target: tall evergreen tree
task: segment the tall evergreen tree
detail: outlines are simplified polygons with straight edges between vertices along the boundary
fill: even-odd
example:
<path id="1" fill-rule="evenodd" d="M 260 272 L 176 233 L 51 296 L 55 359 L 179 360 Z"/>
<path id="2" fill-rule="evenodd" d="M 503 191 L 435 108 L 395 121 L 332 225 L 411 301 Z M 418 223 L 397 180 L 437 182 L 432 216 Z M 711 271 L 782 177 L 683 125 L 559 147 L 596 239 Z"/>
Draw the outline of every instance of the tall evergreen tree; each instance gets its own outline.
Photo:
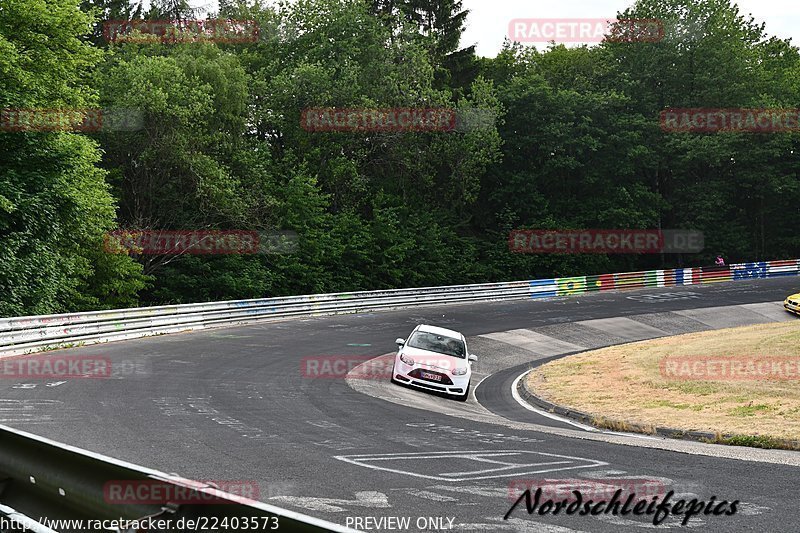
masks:
<path id="1" fill-rule="evenodd" d="M 95 19 L 92 32 L 86 38 L 96 46 L 101 47 L 108 45 L 108 40 L 104 31 L 109 22 L 116 22 L 131 21 L 141 19 L 143 11 L 142 0 L 81 0 L 81 10 L 92 15 Z"/>
<path id="2" fill-rule="evenodd" d="M 195 18 L 200 12 L 200 10 L 192 7 L 188 0 L 153 0 L 146 16 L 150 19 L 162 19 L 178 21 Z"/>
<path id="3" fill-rule="evenodd" d="M 400 9 L 411 22 L 417 26 L 426 40 L 426 44 L 435 65 L 440 68 L 436 78 L 440 86 L 449 86 L 456 89 L 465 89 L 476 77 L 478 70 L 474 44 L 464 48 L 459 48 L 469 11 L 464 9 L 462 0 L 401 0 Z"/>

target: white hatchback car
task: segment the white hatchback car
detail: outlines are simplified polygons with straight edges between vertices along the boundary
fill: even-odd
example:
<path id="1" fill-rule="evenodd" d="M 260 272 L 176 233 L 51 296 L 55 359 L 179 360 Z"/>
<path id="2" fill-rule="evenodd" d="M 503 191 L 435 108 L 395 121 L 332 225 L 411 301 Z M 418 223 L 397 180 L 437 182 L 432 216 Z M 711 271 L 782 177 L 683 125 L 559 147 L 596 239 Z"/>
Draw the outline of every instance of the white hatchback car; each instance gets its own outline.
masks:
<path id="1" fill-rule="evenodd" d="M 464 402 L 469 394 L 472 362 L 477 360 L 476 356 L 468 353 L 465 337 L 460 332 L 429 325 L 417 325 L 407 340 L 399 338 L 395 341 L 399 347 L 394 363 L 392 374 L 392 382 L 439 392 L 456 397 Z"/>

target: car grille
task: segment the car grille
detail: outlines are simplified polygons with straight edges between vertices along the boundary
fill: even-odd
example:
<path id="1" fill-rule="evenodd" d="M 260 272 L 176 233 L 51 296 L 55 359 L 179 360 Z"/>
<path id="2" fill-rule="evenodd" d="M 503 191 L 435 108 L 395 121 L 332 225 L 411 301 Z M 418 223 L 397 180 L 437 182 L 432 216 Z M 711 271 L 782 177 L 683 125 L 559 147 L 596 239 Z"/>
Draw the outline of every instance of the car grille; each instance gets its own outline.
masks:
<path id="1" fill-rule="evenodd" d="M 429 370 L 424 370 L 418 368 L 409 373 L 408 375 L 416 379 L 422 380 L 434 383 L 445 385 L 452 385 L 453 383 L 447 375 L 442 373 Z M 441 376 L 441 380 L 434 380 L 421 377 L 423 372 L 436 375 Z"/>
<path id="2" fill-rule="evenodd" d="M 794 306 L 798 305 L 798 302 L 793 300 L 788 300 L 788 302 L 789 304 Z"/>
<path id="3" fill-rule="evenodd" d="M 431 384 L 426 381 L 413 381 L 410 383 L 414 386 L 436 391 L 447 392 L 447 388 L 443 386 L 436 386 Z"/>

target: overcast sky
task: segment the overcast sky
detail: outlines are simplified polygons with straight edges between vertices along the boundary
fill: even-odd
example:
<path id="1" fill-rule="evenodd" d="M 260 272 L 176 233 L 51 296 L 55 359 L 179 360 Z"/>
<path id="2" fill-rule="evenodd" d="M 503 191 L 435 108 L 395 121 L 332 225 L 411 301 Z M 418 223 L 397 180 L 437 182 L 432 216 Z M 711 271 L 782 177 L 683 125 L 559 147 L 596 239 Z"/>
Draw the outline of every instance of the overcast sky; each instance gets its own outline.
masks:
<path id="1" fill-rule="evenodd" d="M 462 42 L 463 46 L 475 44 L 478 55 L 494 57 L 502 47 L 503 40 L 508 31 L 509 20 L 520 18 L 614 18 L 617 12 L 623 11 L 634 3 L 632 0 L 557 0 L 553 1 L 531 0 L 463 0 L 464 7 L 470 10 L 467 26 Z M 784 38 L 791 37 L 795 46 L 800 45 L 800 0 L 737 0 L 741 12 L 745 16 L 752 14 L 758 22 L 766 22 L 766 30 L 769 34 Z M 540 48 L 547 46 L 536 44 Z"/>
<path id="2" fill-rule="evenodd" d="M 494 57 L 502 47 L 503 40 L 507 33 L 509 20 L 523 18 L 614 18 L 617 12 L 622 11 L 633 4 L 632 0 L 463 0 L 463 7 L 470 10 L 465 33 L 462 40 L 462 46 L 476 44 L 478 56 Z M 800 45 L 800 0 L 737 0 L 741 13 L 745 15 L 752 14 L 756 20 L 766 22 L 767 33 L 783 38 L 791 37 L 795 46 Z M 189 0 L 194 7 L 201 7 L 207 10 L 216 10 L 217 0 Z M 547 44 L 535 44 L 541 49 Z"/>

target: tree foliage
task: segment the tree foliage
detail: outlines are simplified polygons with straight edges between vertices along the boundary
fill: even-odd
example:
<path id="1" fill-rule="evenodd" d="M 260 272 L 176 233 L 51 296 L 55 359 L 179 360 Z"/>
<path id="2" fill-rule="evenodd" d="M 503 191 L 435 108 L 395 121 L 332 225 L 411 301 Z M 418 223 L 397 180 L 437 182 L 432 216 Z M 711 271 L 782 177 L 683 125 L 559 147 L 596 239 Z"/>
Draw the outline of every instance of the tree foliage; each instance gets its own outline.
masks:
<path id="1" fill-rule="evenodd" d="M 99 165 L 101 154 L 96 142 L 83 135 L 66 132 L 0 132 L 0 294 L 0 315 L 44 314 L 54 312 L 136 304 L 137 292 L 145 286 L 140 266 L 124 256 L 115 256 L 103 252 L 103 233 L 114 227 L 115 203 L 105 179 L 106 172 Z M 37 1 L 9 0 L 0 10 L 0 109 L 79 108 L 91 107 L 96 101 L 96 90 L 85 83 L 101 54 L 81 38 L 91 30 L 91 18 L 80 11 L 76 0 Z"/>
<path id="2" fill-rule="evenodd" d="M 797 133 L 669 133 L 659 127 L 659 112 L 668 107 L 795 108 L 800 100 L 800 52 L 788 41 L 769 36 L 764 25 L 744 16 L 727 0 L 638 0 L 618 18 L 662 19 L 666 34 L 657 42 L 604 42 L 597 46 L 570 48 L 554 44 L 542 51 L 508 42 L 495 58 L 479 58 L 461 39 L 470 16 L 459 0 L 302 0 L 273 3 L 257 0 L 221 0 L 215 17 L 258 22 L 258 41 L 108 42 L 101 35 L 104 21 L 139 17 L 181 19 L 200 16 L 183 0 L 154 1 L 145 13 L 139 2 L 116 0 L 4 0 L 0 16 L 0 108 L 98 107 L 137 110 L 144 128 L 134 131 L 104 130 L 98 133 L 0 133 L 0 314 L 14 315 L 107 307 L 505 280 L 705 264 L 720 252 L 732 261 L 797 257 L 800 239 L 793 227 L 799 196 Z M 508 231 L 521 228 L 680 228 L 704 231 L 706 251 L 693 255 L 521 255 L 508 252 Z M 129 256 L 105 252 L 102 234 L 117 227 L 159 230 L 231 229 L 296 232 L 296 248 L 288 254 Z M 451 132 L 309 132 L 300 125 L 304 109 L 329 108 L 448 108 L 456 110 L 460 126 Z"/>

